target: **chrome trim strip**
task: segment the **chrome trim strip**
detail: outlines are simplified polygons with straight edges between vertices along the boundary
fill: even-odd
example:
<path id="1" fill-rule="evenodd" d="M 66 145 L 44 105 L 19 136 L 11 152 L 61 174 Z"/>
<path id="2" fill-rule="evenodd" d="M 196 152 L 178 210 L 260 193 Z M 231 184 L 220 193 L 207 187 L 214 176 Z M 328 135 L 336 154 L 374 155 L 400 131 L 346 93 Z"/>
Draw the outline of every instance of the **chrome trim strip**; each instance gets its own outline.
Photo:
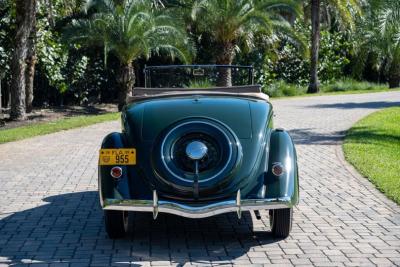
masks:
<path id="1" fill-rule="evenodd" d="M 203 218 L 225 213 L 230 212 L 238 212 L 239 207 L 236 199 L 234 200 L 229 200 L 201 206 L 195 206 L 174 202 L 172 201 L 158 200 L 157 212 L 168 213 L 189 218 Z M 244 211 L 268 209 L 274 209 L 289 208 L 294 207 L 290 197 L 284 197 L 280 198 L 260 199 L 240 199 L 240 211 Z M 108 210 L 136 211 L 145 212 L 154 212 L 154 200 L 127 200 L 105 199 L 103 209 Z"/>
<path id="2" fill-rule="evenodd" d="M 157 191 L 155 190 L 153 190 L 153 219 L 155 220 L 157 218 L 158 214 L 158 198 Z"/>
<path id="3" fill-rule="evenodd" d="M 241 204 L 241 197 L 240 188 L 237 192 L 236 200 L 237 212 L 238 218 L 241 219 L 241 211 L 242 213 Z"/>

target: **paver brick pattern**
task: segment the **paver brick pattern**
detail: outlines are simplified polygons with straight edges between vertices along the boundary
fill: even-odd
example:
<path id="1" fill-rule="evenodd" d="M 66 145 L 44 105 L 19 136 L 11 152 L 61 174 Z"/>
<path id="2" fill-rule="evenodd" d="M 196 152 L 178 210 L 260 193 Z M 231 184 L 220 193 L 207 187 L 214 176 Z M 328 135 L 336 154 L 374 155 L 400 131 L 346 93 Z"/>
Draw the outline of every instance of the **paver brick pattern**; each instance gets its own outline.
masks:
<path id="1" fill-rule="evenodd" d="M 290 130 L 297 146 L 299 162 L 301 198 L 300 205 L 295 209 L 292 235 L 285 240 L 274 239 L 269 232 L 268 212 L 262 211 L 262 220 L 257 220 L 253 214 L 245 213 L 240 221 L 235 214 L 227 214 L 200 220 L 187 219 L 162 213 L 156 221 L 145 214 L 138 217 L 131 237 L 115 241 L 108 239 L 104 230 L 102 213 L 97 194 L 97 155 L 101 140 L 107 133 L 119 130 L 119 122 L 111 122 L 0 145 L 0 265 L 14 265 L 25 264 L 64 266 L 146 266 L 227 265 L 234 264 L 242 266 L 250 265 L 343 266 L 400 266 L 400 208 L 381 194 L 365 179 L 359 176 L 342 158 L 341 141 L 345 131 L 360 118 L 380 108 L 400 105 L 400 92 L 297 98 L 273 101 L 276 116 L 275 125 Z"/>

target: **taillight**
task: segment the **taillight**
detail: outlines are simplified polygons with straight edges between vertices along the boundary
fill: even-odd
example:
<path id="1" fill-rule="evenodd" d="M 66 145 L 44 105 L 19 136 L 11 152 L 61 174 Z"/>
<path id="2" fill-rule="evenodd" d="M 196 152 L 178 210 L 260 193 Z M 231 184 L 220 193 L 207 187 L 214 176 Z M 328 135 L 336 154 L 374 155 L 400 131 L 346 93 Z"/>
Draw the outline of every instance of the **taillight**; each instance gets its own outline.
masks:
<path id="1" fill-rule="evenodd" d="M 110 173 L 113 178 L 115 179 L 119 179 L 122 175 L 122 168 L 120 167 L 114 167 L 111 169 L 111 173 Z"/>
<path id="2" fill-rule="evenodd" d="M 277 163 L 273 163 L 271 172 L 276 176 L 281 176 L 284 172 L 284 168 L 282 163 L 278 162 Z"/>

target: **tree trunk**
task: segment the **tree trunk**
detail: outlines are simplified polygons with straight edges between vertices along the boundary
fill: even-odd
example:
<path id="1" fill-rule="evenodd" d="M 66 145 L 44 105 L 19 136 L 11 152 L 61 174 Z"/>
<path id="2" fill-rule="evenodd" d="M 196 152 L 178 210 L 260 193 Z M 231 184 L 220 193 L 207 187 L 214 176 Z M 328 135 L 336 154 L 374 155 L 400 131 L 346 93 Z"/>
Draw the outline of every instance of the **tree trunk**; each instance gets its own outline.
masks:
<path id="1" fill-rule="evenodd" d="M 396 58 L 398 59 L 394 59 L 391 64 L 389 70 L 389 88 L 396 88 L 400 87 L 400 58 Z"/>
<path id="2" fill-rule="evenodd" d="M 25 119 L 25 79 L 26 59 L 28 51 L 28 38 L 31 31 L 32 20 L 35 15 L 36 0 L 15 0 L 16 12 L 16 35 L 14 41 L 14 52 L 12 57 L 11 68 L 12 77 L 11 86 L 11 107 L 10 118 L 14 120 L 21 120 Z"/>
<path id="3" fill-rule="evenodd" d="M 11 110 L 11 89 L 9 85 L 8 88 L 8 96 L 6 108 L 10 108 Z"/>
<path id="4" fill-rule="evenodd" d="M 234 55 L 234 45 L 231 43 L 225 43 L 218 46 L 221 48 L 218 50 L 222 52 L 216 56 L 216 64 L 219 65 L 231 65 L 233 61 Z M 232 85 L 232 77 L 231 68 L 221 67 L 217 68 L 218 72 L 217 81 L 217 86 L 224 87 L 231 87 Z"/>
<path id="5" fill-rule="evenodd" d="M 54 28 L 55 27 L 55 23 L 53 15 L 53 5 L 52 0 L 47 0 L 46 2 L 48 9 L 47 18 L 49 22 L 51 28 Z"/>
<path id="6" fill-rule="evenodd" d="M 25 80 L 26 88 L 26 96 L 25 100 L 26 104 L 26 112 L 29 113 L 32 111 L 32 104 L 34 96 L 33 93 L 34 82 L 34 78 L 36 59 L 36 51 L 35 47 L 36 39 L 36 20 L 35 16 L 32 20 L 32 27 L 28 41 L 28 52 L 26 62 L 27 66 L 26 67 L 25 76 L 26 82 Z"/>
<path id="7" fill-rule="evenodd" d="M 0 73 L 0 114 L 2 114 L 2 78 Z"/>
<path id="8" fill-rule="evenodd" d="M 310 82 L 307 93 L 316 93 L 320 90 L 319 86 L 318 71 L 319 51 L 320 41 L 320 0 L 311 0 L 311 23 L 312 27 L 311 42 L 311 55 L 310 78 Z"/>
<path id="9" fill-rule="evenodd" d="M 127 102 L 128 96 L 131 95 L 135 80 L 135 77 L 134 68 L 131 62 L 127 64 L 121 64 L 119 70 L 118 70 L 116 79 L 117 79 L 119 93 L 118 91 L 118 107 L 119 111 L 121 111 L 123 107 Z"/>

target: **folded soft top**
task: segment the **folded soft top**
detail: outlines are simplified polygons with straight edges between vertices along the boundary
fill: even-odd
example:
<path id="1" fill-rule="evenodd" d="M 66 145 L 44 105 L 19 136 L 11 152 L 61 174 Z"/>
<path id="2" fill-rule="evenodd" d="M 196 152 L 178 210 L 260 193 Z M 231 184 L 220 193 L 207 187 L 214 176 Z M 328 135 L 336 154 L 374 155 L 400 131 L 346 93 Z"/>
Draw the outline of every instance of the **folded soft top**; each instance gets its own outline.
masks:
<path id="1" fill-rule="evenodd" d="M 133 92 L 133 96 L 129 97 L 131 102 L 143 100 L 151 98 L 159 98 L 175 96 L 205 95 L 216 96 L 248 97 L 253 98 L 261 99 L 269 102 L 269 97 L 265 94 L 261 92 L 261 85 L 249 85 L 247 86 L 219 87 L 207 88 L 144 88 L 140 87 L 134 88 Z"/>

